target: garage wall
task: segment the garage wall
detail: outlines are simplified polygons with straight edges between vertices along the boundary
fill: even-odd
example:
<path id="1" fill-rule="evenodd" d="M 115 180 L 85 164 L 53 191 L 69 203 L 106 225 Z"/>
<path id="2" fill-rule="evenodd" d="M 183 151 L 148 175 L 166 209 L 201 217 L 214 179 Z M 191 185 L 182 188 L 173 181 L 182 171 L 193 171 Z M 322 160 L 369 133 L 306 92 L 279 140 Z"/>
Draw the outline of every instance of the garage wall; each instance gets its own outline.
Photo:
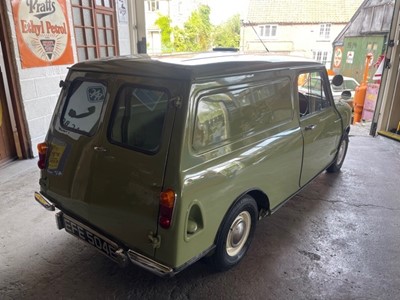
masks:
<path id="1" fill-rule="evenodd" d="M 45 67 L 22 69 L 21 62 L 12 11 L 11 1 L 7 0 L 7 11 L 11 32 L 15 54 L 16 66 L 18 70 L 20 86 L 20 90 L 25 111 L 25 115 L 28 126 L 33 155 L 36 156 L 37 154 L 36 144 L 44 140 L 59 93 L 59 81 L 65 77 L 68 65 Z M 68 9 L 69 23 L 71 32 L 73 31 L 71 27 L 72 23 L 71 17 L 70 5 L 67 5 Z M 76 61 L 76 56 L 74 47 L 76 42 L 72 41 L 74 56 L 74 61 Z"/>

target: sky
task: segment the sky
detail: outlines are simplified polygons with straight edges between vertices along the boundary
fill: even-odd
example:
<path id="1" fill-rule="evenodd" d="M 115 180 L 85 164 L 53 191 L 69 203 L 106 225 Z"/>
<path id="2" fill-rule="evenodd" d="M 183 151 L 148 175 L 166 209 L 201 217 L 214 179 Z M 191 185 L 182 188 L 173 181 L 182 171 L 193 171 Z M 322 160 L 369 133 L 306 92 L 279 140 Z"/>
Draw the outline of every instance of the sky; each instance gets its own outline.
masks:
<path id="1" fill-rule="evenodd" d="M 215 26 L 225 21 L 237 13 L 241 14 L 241 19 L 245 18 L 244 17 L 243 13 L 247 11 L 248 0 L 206 0 L 211 9 L 211 13 L 210 17 L 211 21 Z"/>

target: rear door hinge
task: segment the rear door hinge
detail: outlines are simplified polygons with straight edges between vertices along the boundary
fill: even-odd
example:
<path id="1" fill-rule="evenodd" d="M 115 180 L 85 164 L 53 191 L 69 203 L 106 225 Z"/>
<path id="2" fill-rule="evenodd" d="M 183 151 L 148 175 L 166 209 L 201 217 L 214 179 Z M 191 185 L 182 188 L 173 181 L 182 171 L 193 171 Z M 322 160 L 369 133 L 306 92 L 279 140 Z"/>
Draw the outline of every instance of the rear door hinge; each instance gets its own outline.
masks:
<path id="1" fill-rule="evenodd" d="M 173 102 L 176 108 L 181 108 L 182 104 L 182 98 L 179 96 L 177 96 L 177 97 L 173 99 Z"/>
<path id="2" fill-rule="evenodd" d="M 154 249 L 160 248 L 161 242 L 161 236 L 159 235 L 154 234 L 153 232 L 149 232 L 148 238 Z"/>

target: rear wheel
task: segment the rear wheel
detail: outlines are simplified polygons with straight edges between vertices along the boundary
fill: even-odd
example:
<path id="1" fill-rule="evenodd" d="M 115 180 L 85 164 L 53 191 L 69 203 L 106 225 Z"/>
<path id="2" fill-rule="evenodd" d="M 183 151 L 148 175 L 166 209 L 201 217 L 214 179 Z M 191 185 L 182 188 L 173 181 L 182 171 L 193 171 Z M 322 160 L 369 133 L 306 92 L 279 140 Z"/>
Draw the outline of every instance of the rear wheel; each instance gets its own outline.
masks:
<path id="1" fill-rule="evenodd" d="M 257 219 L 258 209 L 255 200 L 250 196 L 246 195 L 240 199 L 230 211 L 229 211 L 222 224 L 220 230 L 216 243 L 216 249 L 214 254 L 211 258 L 214 268 L 219 271 L 224 271 L 229 269 L 239 263 L 244 256 L 248 249 L 253 237 Z"/>
<path id="2" fill-rule="evenodd" d="M 347 151 L 349 140 L 348 134 L 346 132 L 345 135 L 343 137 L 336 156 L 335 160 L 332 164 L 332 165 L 327 168 L 327 172 L 334 173 L 334 172 L 338 172 L 341 168 L 343 164 Z"/>

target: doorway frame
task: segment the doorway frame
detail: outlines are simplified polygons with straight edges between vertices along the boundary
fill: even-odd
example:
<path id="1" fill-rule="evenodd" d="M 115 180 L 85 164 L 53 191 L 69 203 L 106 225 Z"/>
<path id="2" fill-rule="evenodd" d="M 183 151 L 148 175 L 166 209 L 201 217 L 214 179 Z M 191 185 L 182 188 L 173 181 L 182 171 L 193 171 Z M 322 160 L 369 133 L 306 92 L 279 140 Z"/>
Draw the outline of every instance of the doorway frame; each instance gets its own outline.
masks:
<path id="1" fill-rule="evenodd" d="M 4 64 L 3 81 L 4 89 L 5 87 L 6 100 L 9 105 L 7 112 L 10 116 L 13 134 L 17 155 L 19 159 L 25 159 L 33 157 L 27 122 L 21 96 L 19 82 L 19 75 L 17 69 L 17 64 L 14 58 L 17 57 L 13 48 L 14 44 L 12 38 L 9 16 L 7 13 L 7 5 L 4 1 L 0 1 L 0 42 L 3 55 Z"/>

